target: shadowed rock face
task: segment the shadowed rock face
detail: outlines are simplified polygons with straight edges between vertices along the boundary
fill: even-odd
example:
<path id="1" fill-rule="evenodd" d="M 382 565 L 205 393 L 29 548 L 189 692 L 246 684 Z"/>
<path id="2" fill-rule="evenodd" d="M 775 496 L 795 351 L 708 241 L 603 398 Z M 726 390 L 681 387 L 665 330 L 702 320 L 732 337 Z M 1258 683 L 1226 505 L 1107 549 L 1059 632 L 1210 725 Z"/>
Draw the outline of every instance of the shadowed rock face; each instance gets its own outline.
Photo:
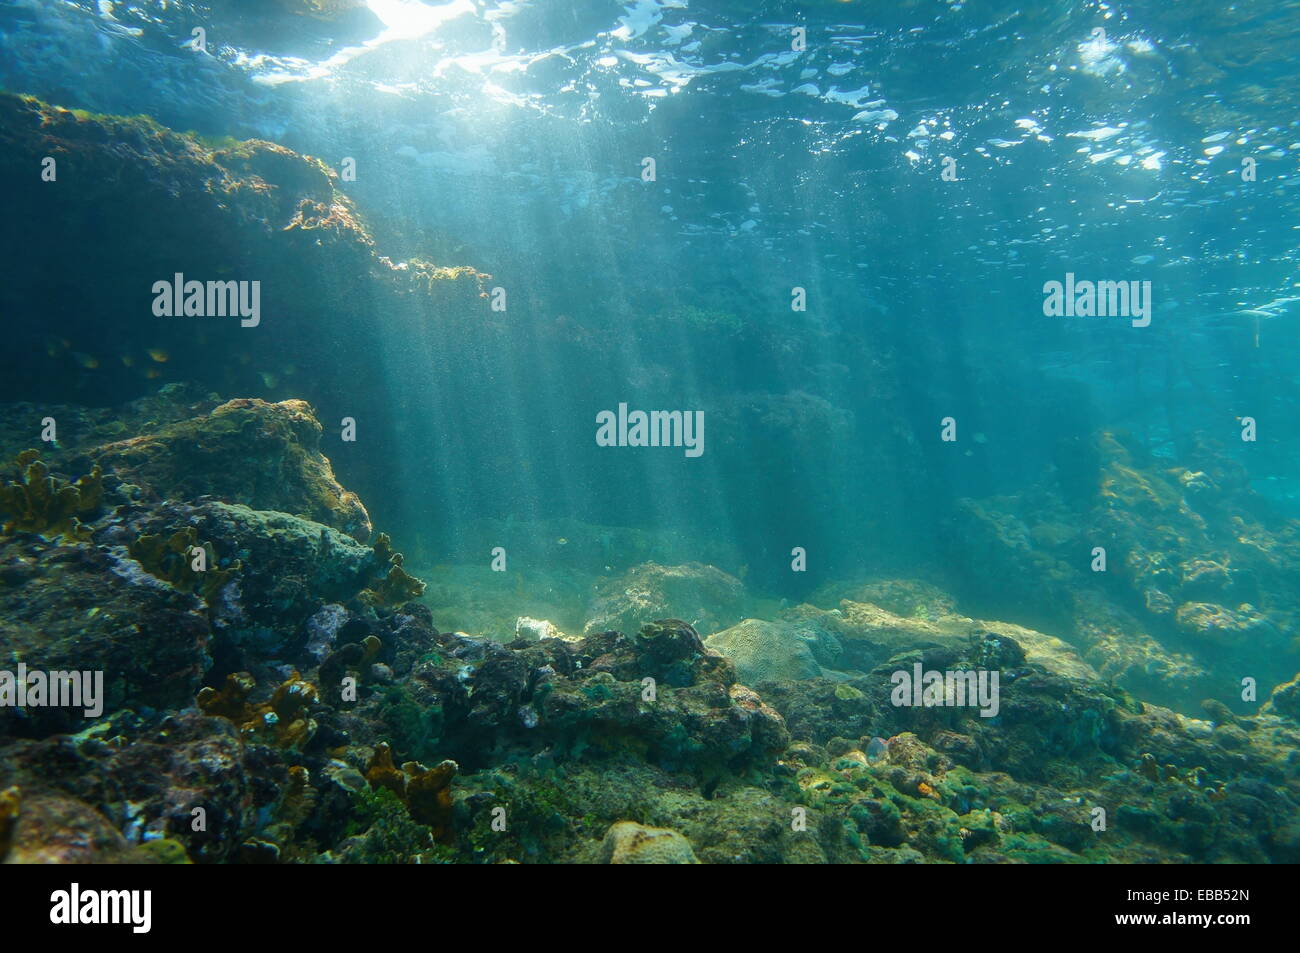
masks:
<path id="1" fill-rule="evenodd" d="M 196 381 L 206 391 L 304 398 L 327 410 L 332 424 L 347 413 L 366 422 L 371 461 L 382 461 L 396 449 L 384 412 L 384 360 L 377 330 L 399 307 L 437 320 L 479 301 L 481 275 L 469 268 L 441 268 L 415 258 L 398 263 L 380 255 L 350 199 L 337 189 L 337 176 L 324 162 L 260 140 L 211 142 L 165 128 L 145 117 L 95 116 L 0 92 L 0 177 L 17 184 L 5 213 L 11 222 L 42 222 L 44 228 L 0 228 L 0 256 L 11 276 L 0 290 L 0 308 L 6 313 L 58 315 L 58 335 L 44 322 L 11 322 L 0 355 L 0 400 L 31 400 L 46 404 L 113 405 L 151 393 L 164 381 Z M 179 272 L 185 281 L 258 283 L 260 320 L 256 327 L 242 327 L 240 316 L 160 316 L 154 312 L 157 282 L 172 282 Z M 46 158 L 54 162 L 55 181 L 41 181 Z M 360 520 L 347 532 L 363 532 Z"/>

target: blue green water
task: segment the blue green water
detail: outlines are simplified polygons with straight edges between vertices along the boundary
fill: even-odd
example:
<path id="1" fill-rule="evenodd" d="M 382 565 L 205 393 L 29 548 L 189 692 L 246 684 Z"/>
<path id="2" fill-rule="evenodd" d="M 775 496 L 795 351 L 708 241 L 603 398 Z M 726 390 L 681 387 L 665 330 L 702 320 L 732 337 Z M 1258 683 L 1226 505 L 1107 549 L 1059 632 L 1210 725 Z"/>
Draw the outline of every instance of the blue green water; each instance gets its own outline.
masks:
<path id="1" fill-rule="evenodd" d="M 1300 2 L 914 0 L 787 3 L 684 0 L 10 0 L 0 7 L 0 175 L 14 187 L 16 213 L 0 226 L 4 480 L 0 488 L 0 658 L 121 670 L 100 733 L 119 740 L 67 775 L 141 784 L 139 823 L 112 796 L 86 795 L 130 844 L 174 837 L 198 860 L 592 860 L 619 820 L 681 828 L 705 860 L 803 861 L 801 851 L 746 826 L 762 797 L 825 813 L 822 860 L 1290 861 L 1300 857 L 1296 760 L 1300 648 Z M 112 760 L 167 719 L 194 719 L 194 737 L 229 741 L 241 770 L 308 768 L 322 796 L 285 782 L 204 793 L 252 808 L 219 837 L 194 836 L 165 775 Z M 978 713 L 933 713 L 891 696 L 888 679 L 925 668 L 1000 673 L 1002 697 Z M 13 753 L 0 786 L 37 792 L 51 771 L 22 745 L 85 726 L 21 713 L 0 728 Z M 179 278 L 259 283 L 256 318 L 186 314 Z M 30 506 L 48 472 L 28 454 L 50 415 L 63 437 L 41 437 L 52 488 L 77 486 L 83 509 Z M 482 806 L 497 798 L 521 812 L 523 836 L 484 848 Z M 437 774 L 445 802 L 385 804 L 379 794 Z M 303 701 L 278 721 L 230 690 L 243 675 L 258 706 L 284 685 Z M 216 576 L 185 570 L 179 554 L 202 541 Z M 1096 840 L 1087 805 L 1105 805 L 1120 837 Z M 363 679 L 361 698 L 335 699 L 342 672 Z M 648 671 L 671 704 L 637 695 Z M 699 803 L 641 797 L 678 787 Z M 0 800 L 0 858 L 10 835 Z"/>

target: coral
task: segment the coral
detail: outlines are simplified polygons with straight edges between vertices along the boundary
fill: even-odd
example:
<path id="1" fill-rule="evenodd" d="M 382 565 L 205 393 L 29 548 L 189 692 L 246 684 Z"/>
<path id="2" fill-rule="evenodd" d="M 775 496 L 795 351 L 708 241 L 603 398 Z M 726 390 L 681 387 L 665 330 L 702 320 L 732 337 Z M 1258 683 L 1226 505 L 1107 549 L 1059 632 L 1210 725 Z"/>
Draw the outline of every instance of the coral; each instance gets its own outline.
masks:
<path id="1" fill-rule="evenodd" d="M 13 462 L 18 472 L 17 478 L 0 485 L 0 515 L 7 518 L 3 525 L 3 533 L 37 533 L 78 540 L 85 540 L 89 534 L 81 525 L 79 517 L 91 514 L 98 510 L 102 497 L 102 470 L 96 465 L 89 473 L 71 482 L 52 476 L 47 466 L 40 459 L 40 451 L 26 449 Z"/>
<path id="2" fill-rule="evenodd" d="M 256 684 L 252 676 L 245 672 L 229 674 L 221 690 L 205 687 L 197 696 L 196 703 L 205 715 L 225 718 L 237 726 L 241 734 L 253 741 L 283 748 L 300 747 L 307 743 L 317 731 L 317 724 L 310 714 L 311 708 L 320 701 L 316 686 L 302 679 L 296 671 L 275 690 L 268 701 L 257 704 L 250 703 L 248 699 Z"/>
<path id="3" fill-rule="evenodd" d="M 21 809 L 21 792 L 17 786 L 12 786 L 0 792 L 0 862 L 3 862 L 10 849 L 14 831 Z"/>
<path id="4" fill-rule="evenodd" d="M 406 806 L 412 820 L 430 828 L 435 841 L 447 842 L 453 837 L 452 822 L 453 805 L 451 783 L 459 769 L 455 761 L 445 760 L 429 769 L 417 762 L 405 762 L 399 772 L 393 762 L 391 748 L 385 742 L 377 746 L 366 771 L 366 778 L 372 788 L 382 788 L 392 791 Z"/>
<path id="5" fill-rule="evenodd" d="M 601 862 L 608 864 L 698 864 L 699 862 L 689 841 L 678 832 L 670 829 L 649 827 L 630 821 L 619 821 L 611 826 L 602 843 Z"/>
<path id="6" fill-rule="evenodd" d="M 374 635 L 367 635 L 359 642 L 344 643 L 322 660 L 319 670 L 319 679 L 321 684 L 331 686 L 339 685 L 344 677 L 350 675 L 362 683 L 368 679 L 373 663 L 377 660 L 382 649 L 382 641 Z"/>
<path id="7" fill-rule="evenodd" d="M 823 674 L 809 642 L 789 627 L 756 619 L 747 619 L 736 625 L 710 636 L 704 644 L 728 657 L 735 663 L 738 677 L 747 684 L 756 685 L 764 681 L 814 678 Z"/>
<path id="8" fill-rule="evenodd" d="M 403 556 L 392 548 L 391 540 L 386 533 L 381 533 L 373 546 L 373 563 L 377 570 L 368 587 L 360 594 L 362 599 L 372 605 L 385 607 L 403 604 L 422 595 L 426 588 L 426 584 L 405 572 L 403 568 Z"/>
<path id="9" fill-rule="evenodd" d="M 388 568 L 386 574 L 374 582 L 362 593 L 362 597 L 372 604 L 385 607 L 403 604 L 422 595 L 426 588 L 426 583 L 410 575 L 402 568 L 403 558 L 402 554 L 393 551 L 389 537 L 381 533 L 374 547 L 375 562 L 380 566 Z"/>
<path id="10" fill-rule="evenodd" d="M 192 525 L 165 537 L 161 535 L 142 535 L 129 545 L 128 552 L 147 572 L 184 592 L 195 592 L 210 601 L 236 574 L 241 567 L 240 561 L 236 559 L 223 569 L 210 542 L 199 545 L 197 531 Z M 202 569 L 196 569 L 194 565 L 198 557 L 196 550 L 203 550 Z"/>

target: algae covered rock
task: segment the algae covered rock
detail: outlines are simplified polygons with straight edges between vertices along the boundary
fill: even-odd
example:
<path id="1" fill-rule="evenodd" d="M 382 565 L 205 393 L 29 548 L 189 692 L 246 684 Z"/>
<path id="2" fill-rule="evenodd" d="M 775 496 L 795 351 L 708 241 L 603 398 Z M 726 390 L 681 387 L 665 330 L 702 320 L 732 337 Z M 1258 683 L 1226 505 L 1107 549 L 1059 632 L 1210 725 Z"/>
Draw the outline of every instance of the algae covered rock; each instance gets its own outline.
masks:
<path id="1" fill-rule="evenodd" d="M 128 510 L 120 519 L 96 534 L 99 543 L 123 545 L 144 572 L 183 591 L 194 592 L 205 600 L 215 629 L 230 641 L 262 657 L 283 651 L 288 644 L 297 640 L 304 624 L 323 604 L 340 603 L 357 595 L 385 570 L 384 555 L 333 528 L 290 513 L 259 510 L 240 504 L 209 501 L 196 503 L 168 503 Z M 152 549 L 141 544 L 149 540 L 167 539 L 186 532 L 204 543 L 208 554 L 205 572 L 176 574 L 165 571 L 167 562 L 147 558 Z M 180 569 L 189 570 L 189 554 L 170 556 Z"/>
<path id="2" fill-rule="evenodd" d="M 21 791 L 16 785 L 0 791 L 0 862 L 4 861 L 9 852 L 13 837 L 13 833 L 21 810 Z"/>
<path id="3" fill-rule="evenodd" d="M 0 862 L 12 864 L 70 864 L 109 863 L 120 860 L 130 846 L 113 824 L 98 811 L 74 799 L 55 795 L 39 795 L 23 799 L 21 810 L 13 821 L 7 855 L 0 852 Z"/>
<path id="4" fill-rule="evenodd" d="M 601 583 L 595 599 L 590 606 L 584 632 L 588 634 L 609 630 L 635 632 L 644 622 L 664 618 L 684 619 L 701 632 L 710 633 L 741 619 L 745 592 L 740 581 L 714 567 L 698 563 L 669 566 L 648 562 L 635 567 L 618 577 Z"/>
<path id="5" fill-rule="evenodd" d="M 883 578 L 861 583 L 828 583 L 818 588 L 811 601 L 818 605 L 837 604 L 843 600 L 875 604 L 899 616 L 927 621 L 956 613 L 957 604 L 953 596 L 932 583 L 923 580 Z"/>
<path id="6" fill-rule="evenodd" d="M 620 821 L 611 826 L 602 843 L 600 862 L 606 864 L 698 864 L 699 862 L 689 841 L 677 831 L 663 828 L 648 827 L 632 821 Z"/>
<path id="7" fill-rule="evenodd" d="M 1227 651 L 1245 668 L 1273 681 L 1291 673 L 1296 654 L 1288 636 L 1300 614 L 1300 522 L 1277 511 L 1254 490 L 1240 461 L 1205 436 L 1193 435 L 1178 462 L 1155 454 L 1130 434 L 1103 430 L 1092 441 L 1098 475 L 1069 499 L 1051 477 L 1014 495 L 959 501 L 952 561 L 968 574 L 972 590 L 993 613 L 1017 613 L 1021 620 L 1059 634 L 1076 645 L 1099 672 L 1154 700 L 1188 708 L 1218 684 L 1216 672 Z"/>
<path id="8" fill-rule="evenodd" d="M 1007 623 L 974 619 L 954 614 L 942 616 L 931 620 L 899 616 L 876 605 L 844 600 L 838 615 L 840 636 L 844 649 L 844 667 L 865 671 L 893 656 L 910 650 L 936 648 L 957 654 L 964 654 L 974 640 L 1003 639 L 1023 649 L 1023 659 L 1041 665 L 1050 671 L 1073 678 L 1096 678 L 1096 672 L 1063 640 L 1025 627 Z"/>
<path id="9" fill-rule="evenodd" d="M 1243 604 L 1234 610 L 1214 603 L 1190 602 L 1179 606 L 1175 613 L 1177 624 L 1183 631 L 1199 640 L 1215 645 L 1230 646 L 1242 644 L 1246 640 L 1272 631 L 1272 627 L 1250 604 Z"/>
<path id="10" fill-rule="evenodd" d="M 1300 723 L 1300 673 L 1293 679 L 1274 688 L 1266 705 L 1266 710 L 1271 711 Z"/>
<path id="11" fill-rule="evenodd" d="M 320 451 L 321 427 L 308 404 L 298 399 L 272 403 L 257 399 L 236 399 L 220 405 L 209 414 L 165 425 L 154 433 L 136 436 L 91 450 L 89 454 L 105 471 L 113 471 L 120 480 L 143 487 L 157 498 L 193 500 L 206 496 L 256 509 L 289 513 L 338 529 L 364 544 L 372 530 L 368 513 L 356 495 L 344 489 L 335 478 L 330 462 Z"/>
<path id="12" fill-rule="evenodd" d="M 32 536 L 0 540 L 0 644 L 34 671 L 102 672 L 101 714 L 122 705 L 181 706 L 188 704 L 210 664 L 209 644 L 214 632 L 201 600 L 151 576 L 120 547 L 103 548 L 84 543 L 61 545 Z M 84 707 L 0 708 L 0 729 L 32 736 L 76 728 L 84 719 Z"/>
<path id="13" fill-rule="evenodd" d="M 745 686 L 734 684 L 734 670 L 728 661 L 710 649 L 694 654 L 688 667 L 682 659 L 665 669 L 663 659 L 637 652 L 640 643 L 614 632 L 588 638 L 571 650 L 578 660 L 589 659 L 568 678 L 548 677 L 534 693 L 539 721 L 532 733 L 533 745 L 550 740 L 560 749 L 581 752 L 591 746 L 611 753 L 633 749 L 651 763 L 675 770 L 716 771 L 725 765 L 760 764 L 789 743 L 782 717 Z"/>

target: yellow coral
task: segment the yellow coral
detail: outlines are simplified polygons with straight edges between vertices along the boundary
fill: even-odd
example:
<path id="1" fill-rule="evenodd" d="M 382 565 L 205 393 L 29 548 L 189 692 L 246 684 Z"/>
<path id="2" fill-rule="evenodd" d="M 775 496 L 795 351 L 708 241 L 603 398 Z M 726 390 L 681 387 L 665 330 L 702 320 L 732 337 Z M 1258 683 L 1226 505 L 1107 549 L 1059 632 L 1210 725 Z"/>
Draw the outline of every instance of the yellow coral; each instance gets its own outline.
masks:
<path id="1" fill-rule="evenodd" d="M 412 819 L 431 828 L 433 837 L 440 842 L 449 844 L 453 835 L 451 824 L 453 811 L 451 783 L 459 769 L 455 761 L 445 760 L 429 769 L 417 762 L 405 762 L 399 772 L 393 761 L 391 747 L 386 743 L 379 743 L 364 775 L 372 788 L 386 788 L 392 791 L 403 801 Z"/>
<path id="2" fill-rule="evenodd" d="M 424 593 L 426 586 L 424 582 L 410 575 L 402 568 L 403 556 L 393 550 L 390 539 L 386 533 L 380 533 L 373 547 L 376 560 L 382 564 L 387 564 L 389 568 L 387 574 L 362 592 L 359 596 L 373 605 L 384 606 L 398 605 L 419 597 Z"/>
<path id="3" fill-rule="evenodd" d="M 320 701 L 316 686 L 304 680 L 295 672 L 277 688 L 268 703 L 251 705 L 246 699 L 256 684 L 247 672 L 229 674 L 221 691 L 208 686 L 201 690 L 196 699 L 197 706 L 208 716 L 222 717 L 234 723 L 246 738 L 283 748 L 300 747 L 314 736 L 318 724 L 309 716 L 310 707 Z"/>
<path id="4" fill-rule="evenodd" d="M 50 475 L 48 467 L 39 459 L 40 451 L 29 449 L 20 454 L 14 461 L 20 473 L 18 479 L 0 486 L 0 513 L 9 517 L 3 527 L 3 533 L 26 532 L 56 535 L 84 541 L 89 535 L 77 517 L 98 510 L 102 497 L 102 473 L 98 466 L 74 482 L 67 482 Z"/>
<path id="5" fill-rule="evenodd" d="M 4 860 L 11 846 L 13 833 L 16 826 L 21 807 L 20 789 L 14 786 L 0 792 L 0 863 Z"/>
<path id="6" fill-rule="evenodd" d="M 128 547 L 129 554 L 152 575 L 169 583 L 181 591 L 196 592 L 206 599 L 210 599 L 225 586 L 243 565 L 237 559 L 226 569 L 218 568 L 216 554 L 210 542 L 199 545 L 195 527 L 187 527 L 167 537 L 160 534 L 141 536 Z M 195 549 L 204 550 L 203 570 L 194 569 Z"/>

